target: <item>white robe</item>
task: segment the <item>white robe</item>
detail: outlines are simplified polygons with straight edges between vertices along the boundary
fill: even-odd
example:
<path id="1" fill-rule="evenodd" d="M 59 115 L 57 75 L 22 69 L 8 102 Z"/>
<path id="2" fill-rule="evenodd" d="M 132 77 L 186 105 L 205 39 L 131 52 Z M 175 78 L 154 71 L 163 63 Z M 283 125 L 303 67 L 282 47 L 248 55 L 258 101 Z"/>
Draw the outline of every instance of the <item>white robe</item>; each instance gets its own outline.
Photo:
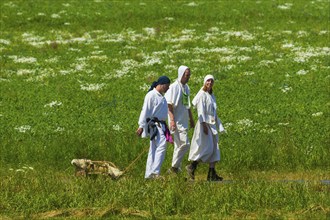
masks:
<path id="1" fill-rule="evenodd" d="M 149 118 L 156 117 L 160 120 L 165 121 L 167 117 L 168 113 L 168 109 L 167 105 L 166 100 L 162 94 L 161 94 L 154 88 L 152 91 L 148 92 L 145 97 L 143 106 L 140 115 L 138 124 L 140 128 L 144 128 L 143 129 L 142 137 L 145 137 L 149 135 L 147 132 L 147 124 L 146 119 Z M 146 165 L 145 178 L 151 178 L 154 174 L 159 176 L 161 167 L 165 157 L 166 151 L 166 138 L 164 132 L 165 128 L 165 124 L 161 124 L 156 128 L 158 129 L 157 136 L 152 140 L 150 140 L 150 146 Z"/>
<path id="2" fill-rule="evenodd" d="M 190 144 L 188 136 L 188 124 L 189 118 L 188 109 L 190 109 L 190 101 L 188 97 L 188 104 L 186 107 L 183 103 L 183 92 L 189 96 L 190 92 L 189 86 L 187 84 L 183 85 L 178 79 L 172 84 L 171 84 L 168 90 L 165 95 L 168 104 L 171 104 L 173 107 L 173 112 L 176 125 L 176 131 L 171 131 L 174 141 L 174 148 L 172 160 L 172 167 L 179 168 L 181 167 L 181 164 L 185 154 L 189 150 Z M 168 118 L 169 123 L 171 118 Z"/>
<path id="3" fill-rule="evenodd" d="M 188 85 L 187 84 L 183 85 L 178 81 L 180 80 L 176 80 L 173 84 L 171 84 L 168 90 L 165 94 L 165 96 L 167 103 L 172 105 L 173 107 L 173 111 L 175 118 L 176 125 L 178 130 L 187 130 L 188 128 L 188 120 L 189 118 L 188 109 L 190 109 L 190 105 L 188 106 L 183 105 L 182 97 L 184 91 L 189 97 L 190 93 L 190 90 Z"/>
<path id="4" fill-rule="evenodd" d="M 189 155 L 189 161 L 200 161 L 208 163 L 215 162 L 220 160 L 220 150 L 218 144 L 219 138 L 218 131 L 225 131 L 220 120 L 216 113 L 216 109 L 217 109 L 215 97 L 207 92 L 200 90 L 196 96 L 193 100 L 193 105 L 197 108 L 198 114 L 198 121 L 196 124 L 191 144 Z M 202 122 L 206 123 L 208 127 L 208 135 L 205 134 L 203 130 Z"/>
<path id="5" fill-rule="evenodd" d="M 147 123 L 146 119 L 149 118 L 156 117 L 160 120 L 166 121 L 168 113 L 168 109 L 166 100 L 162 94 L 160 93 L 154 88 L 154 89 L 147 93 L 145 97 L 141 113 L 139 119 L 138 123 L 140 128 L 144 128 L 143 129 L 142 137 L 145 137 L 149 135 L 147 132 Z"/>

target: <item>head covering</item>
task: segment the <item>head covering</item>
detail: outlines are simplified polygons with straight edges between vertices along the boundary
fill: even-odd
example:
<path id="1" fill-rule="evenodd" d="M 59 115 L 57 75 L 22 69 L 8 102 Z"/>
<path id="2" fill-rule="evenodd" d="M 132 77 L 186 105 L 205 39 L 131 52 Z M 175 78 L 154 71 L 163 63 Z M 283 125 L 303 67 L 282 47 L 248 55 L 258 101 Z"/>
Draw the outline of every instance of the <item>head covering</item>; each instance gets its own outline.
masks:
<path id="1" fill-rule="evenodd" d="M 182 80 L 181 79 L 185 72 L 185 70 L 189 68 L 189 67 L 181 65 L 178 69 L 178 80 Z"/>
<path id="2" fill-rule="evenodd" d="M 170 84 L 170 79 L 166 76 L 162 76 L 158 78 L 158 80 L 153 82 L 148 91 L 148 92 L 154 89 L 157 85 Z"/>
<path id="3" fill-rule="evenodd" d="M 212 79 L 214 82 L 214 78 L 213 75 L 206 75 L 204 79 L 204 84 L 208 81 L 206 80 Z"/>
<path id="4" fill-rule="evenodd" d="M 199 91 L 194 98 L 192 102 L 193 106 L 196 107 L 198 101 L 203 93 L 205 93 L 204 89 L 203 91 L 203 86 Z M 205 85 L 205 84 L 207 81 L 207 80 L 211 79 L 215 80 L 214 79 L 213 75 L 206 75 L 204 78 L 204 83 L 203 85 Z M 216 103 L 215 105 L 215 110 L 216 108 Z M 210 95 L 214 97 L 212 94 Z"/>
<path id="5" fill-rule="evenodd" d="M 157 85 L 158 85 L 161 84 L 159 85 L 166 84 L 170 84 L 170 79 L 166 76 L 162 76 L 160 77 L 159 77 L 157 81 Z"/>

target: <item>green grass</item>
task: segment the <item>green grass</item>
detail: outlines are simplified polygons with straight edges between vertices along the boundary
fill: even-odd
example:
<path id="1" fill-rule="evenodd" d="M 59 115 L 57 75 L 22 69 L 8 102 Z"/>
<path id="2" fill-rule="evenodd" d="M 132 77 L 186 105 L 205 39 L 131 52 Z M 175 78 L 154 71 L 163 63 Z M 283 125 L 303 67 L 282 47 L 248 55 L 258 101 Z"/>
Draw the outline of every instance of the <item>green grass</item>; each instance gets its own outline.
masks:
<path id="1" fill-rule="evenodd" d="M 99 219 L 106 218 L 216 219 L 222 218 L 239 219 L 243 218 L 262 219 L 328 219 L 330 210 L 329 185 L 319 181 L 330 178 L 329 173 L 329 68 L 329 0 L 301 1 L 251 1 L 100 1 L 3 0 L 0 4 L 0 131 L 1 192 L 0 218 L 38 218 L 46 217 Z M 193 96 L 198 92 L 205 74 L 213 74 L 216 80 L 214 89 L 220 116 L 228 133 L 220 135 L 221 160 L 216 170 L 231 183 L 213 184 L 205 182 L 206 164 L 198 169 L 198 181 L 192 184 L 180 178 L 167 177 L 166 181 L 156 182 L 143 181 L 146 153 L 122 179 L 114 181 L 100 177 L 95 180 L 75 178 L 70 161 L 75 158 L 111 161 L 124 170 L 148 145 L 148 140 L 138 138 L 135 134 L 138 118 L 147 87 L 160 75 L 167 75 L 174 81 L 180 64 L 191 67 L 192 76 L 189 85 Z M 170 166 L 173 147 L 169 145 L 162 173 Z"/>

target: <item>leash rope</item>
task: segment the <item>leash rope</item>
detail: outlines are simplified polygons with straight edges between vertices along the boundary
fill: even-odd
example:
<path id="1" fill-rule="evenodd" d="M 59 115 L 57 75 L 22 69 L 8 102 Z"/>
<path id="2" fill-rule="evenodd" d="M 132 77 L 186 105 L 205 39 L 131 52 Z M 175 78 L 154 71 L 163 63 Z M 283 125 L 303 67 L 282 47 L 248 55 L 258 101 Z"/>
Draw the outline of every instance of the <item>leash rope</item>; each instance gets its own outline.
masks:
<path id="1" fill-rule="evenodd" d="M 144 148 L 140 154 L 127 166 L 123 172 L 123 174 L 124 174 L 130 170 L 130 169 L 133 165 L 134 164 L 138 161 L 141 157 L 149 148 L 149 146 L 145 148 Z"/>

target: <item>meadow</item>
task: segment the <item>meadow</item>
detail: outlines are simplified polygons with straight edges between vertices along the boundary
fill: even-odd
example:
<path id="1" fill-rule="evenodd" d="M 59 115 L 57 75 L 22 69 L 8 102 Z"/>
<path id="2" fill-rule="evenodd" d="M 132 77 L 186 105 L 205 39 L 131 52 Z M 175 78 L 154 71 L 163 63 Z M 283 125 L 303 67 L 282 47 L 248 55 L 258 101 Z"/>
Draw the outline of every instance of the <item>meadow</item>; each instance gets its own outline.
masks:
<path id="1" fill-rule="evenodd" d="M 1 0 L 0 5 L 0 167 L 1 182 L 0 219 L 134 219 L 138 218 L 153 219 L 330 219 L 330 152 L 329 89 L 330 51 L 329 42 L 330 0 L 280 0 L 158 1 L 60 0 Z M 197 171 L 197 180 L 193 183 L 185 180 L 185 172 L 177 177 L 165 174 L 170 166 L 173 146 L 169 144 L 162 172 L 165 177 L 164 181 L 147 181 L 143 179 L 149 141 L 136 136 L 137 123 L 145 95 L 151 83 L 163 74 L 175 81 L 179 65 L 189 66 L 192 74 L 189 83 L 193 98 L 201 86 L 205 75 L 213 74 L 215 78 L 214 92 L 219 109 L 218 113 L 227 132 L 220 135 L 221 160 L 217 165 L 218 173 L 225 178 L 222 184 L 206 182 L 207 165 L 200 166 Z M 134 161 L 127 173 L 117 181 L 106 177 L 88 178 L 75 177 L 71 160 L 77 158 L 111 161 L 123 170 Z M 196 110 L 192 109 L 196 121 Z M 133 161 L 144 152 L 139 160 Z"/>

